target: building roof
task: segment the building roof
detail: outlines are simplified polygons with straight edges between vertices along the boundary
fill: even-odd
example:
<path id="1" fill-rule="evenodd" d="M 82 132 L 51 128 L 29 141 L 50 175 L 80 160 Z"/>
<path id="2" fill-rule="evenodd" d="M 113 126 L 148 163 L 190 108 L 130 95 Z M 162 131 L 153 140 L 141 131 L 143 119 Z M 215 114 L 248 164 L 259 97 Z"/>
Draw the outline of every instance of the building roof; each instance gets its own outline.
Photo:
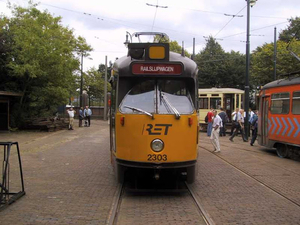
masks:
<path id="1" fill-rule="evenodd" d="M 14 92 L 4 91 L 0 91 L 0 96 L 19 96 L 19 97 L 24 95 L 21 93 Z"/>
<path id="2" fill-rule="evenodd" d="M 204 93 L 208 94 L 215 93 L 234 94 L 232 93 L 239 94 L 243 94 L 244 92 L 244 90 L 242 90 L 234 88 L 205 88 L 203 89 L 198 89 L 198 92 L 199 94 Z"/>

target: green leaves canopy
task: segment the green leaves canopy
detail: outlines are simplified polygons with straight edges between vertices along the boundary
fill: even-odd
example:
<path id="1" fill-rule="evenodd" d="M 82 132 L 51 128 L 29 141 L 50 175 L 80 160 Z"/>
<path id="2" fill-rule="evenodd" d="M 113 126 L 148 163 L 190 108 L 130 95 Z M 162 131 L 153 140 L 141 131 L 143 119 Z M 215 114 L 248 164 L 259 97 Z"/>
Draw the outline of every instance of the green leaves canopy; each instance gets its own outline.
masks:
<path id="1" fill-rule="evenodd" d="M 42 12 L 37 9 L 35 5 L 31 5 L 27 8 L 17 7 L 18 6 L 11 7 L 13 17 L 9 18 L 2 16 L 0 37 L 5 37 L 5 44 L 9 50 L 5 51 L 6 60 L 4 66 L 8 72 L 8 76 L 0 76 L 1 83 L 0 90 L 23 92 L 23 97 L 20 99 L 18 111 L 24 117 L 47 116 L 56 111 L 58 106 L 65 104 L 68 97 L 74 89 L 76 76 L 75 72 L 78 71 L 80 63 L 76 54 L 80 51 L 86 55 L 91 48 L 86 44 L 85 39 L 80 37 L 76 39 L 71 29 L 61 26 L 61 17 L 54 17 L 46 11 Z M 12 85 L 3 85 L 4 83 Z"/>
<path id="2" fill-rule="evenodd" d="M 274 46 L 273 42 L 268 44 L 264 44 L 262 47 L 258 47 L 253 53 L 251 63 L 252 63 L 251 70 L 251 77 L 253 85 L 261 86 L 274 80 Z M 277 58 L 276 69 L 277 79 L 283 78 L 280 75 L 298 71 L 300 70 L 300 62 L 296 58 L 292 56 L 287 48 L 288 43 L 281 41 L 277 41 Z M 300 43 L 295 41 L 291 42 L 289 47 L 295 54 L 300 55 Z"/>
<path id="3" fill-rule="evenodd" d="M 217 43 L 213 37 L 209 37 L 205 47 L 200 53 L 196 55 L 195 60 L 198 65 L 199 71 L 199 88 L 224 87 L 231 87 L 240 88 L 244 87 L 245 77 L 245 56 L 237 52 L 231 51 L 231 53 L 225 53 L 220 44 Z"/>

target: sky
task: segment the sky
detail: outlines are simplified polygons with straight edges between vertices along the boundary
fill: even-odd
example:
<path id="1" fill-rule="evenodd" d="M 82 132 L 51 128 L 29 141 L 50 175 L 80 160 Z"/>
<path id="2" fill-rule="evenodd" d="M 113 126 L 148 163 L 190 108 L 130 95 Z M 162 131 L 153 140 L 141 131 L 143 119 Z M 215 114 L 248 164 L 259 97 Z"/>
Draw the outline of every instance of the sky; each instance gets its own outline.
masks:
<path id="1" fill-rule="evenodd" d="M 247 9 L 245 0 L 134 0 L 86 0 L 82 1 L 66 0 L 41 0 L 33 2 L 39 3 L 37 8 L 43 11 L 46 10 L 54 16 L 62 16 L 62 25 L 74 30 L 74 35 L 84 37 L 89 45 L 94 49 L 91 53 L 90 57 L 84 59 L 83 66 L 85 72 L 92 67 L 98 68 L 98 64 L 104 64 L 106 55 L 108 61 L 114 62 L 116 58 L 119 58 L 127 54 L 127 50 L 124 44 L 126 37 L 126 32 L 132 33 L 149 31 L 166 33 L 172 41 L 177 41 L 181 46 L 184 41 L 184 47 L 188 52 L 192 53 L 193 49 L 193 37 L 196 44 L 195 51 L 197 55 L 205 46 L 207 37 L 213 36 L 226 52 L 234 51 L 238 51 L 245 54 L 246 46 Z M 288 20 L 292 17 L 300 16 L 300 0 L 257 0 L 256 4 L 250 9 L 250 50 L 252 51 L 266 43 L 270 43 L 274 42 L 274 27 L 278 28 L 276 34 L 278 38 L 280 32 L 288 26 Z M 0 0 L 0 14 L 11 16 L 10 11 L 7 7 L 7 0 Z M 28 0 L 10 0 L 11 3 L 26 7 L 28 4 Z"/>

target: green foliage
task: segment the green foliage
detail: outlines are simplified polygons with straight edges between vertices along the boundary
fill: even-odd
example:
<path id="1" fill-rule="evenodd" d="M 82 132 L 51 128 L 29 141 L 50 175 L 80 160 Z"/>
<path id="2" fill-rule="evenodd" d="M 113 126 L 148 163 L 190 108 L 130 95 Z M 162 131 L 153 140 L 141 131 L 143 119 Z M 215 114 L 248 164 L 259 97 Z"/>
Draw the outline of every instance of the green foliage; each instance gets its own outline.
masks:
<path id="1" fill-rule="evenodd" d="M 242 88 L 244 85 L 244 76 L 245 72 L 244 65 L 245 61 L 244 56 L 238 52 L 225 53 L 220 44 L 217 43 L 213 37 L 209 37 L 205 47 L 200 53 L 196 55 L 195 60 L 198 66 L 199 70 L 199 78 L 198 76 L 199 83 L 199 87 L 205 88 L 218 87 L 229 87 Z"/>
<path id="2" fill-rule="evenodd" d="M 177 41 L 170 41 L 168 38 L 164 37 L 161 38 L 160 36 L 156 36 L 154 39 L 154 41 L 159 41 L 159 43 L 169 43 L 169 45 L 170 51 L 175 52 L 181 54 L 182 54 L 182 46 L 179 45 Z M 184 50 L 185 56 L 187 57 L 191 57 L 191 55 L 188 51 Z"/>
<path id="3" fill-rule="evenodd" d="M 300 57 L 300 17 L 289 19 L 290 23 L 287 28 L 280 33 L 279 37 L 279 41 L 277 41 L 277 46 L 276 69 L 276 79 L 281 79 L 280 75 L 298 71 L 300 70 L 300 63 L 295 57 L 291 55 L 291 51 Z M 274 80 L 274 43 L 266 43 L 262 46 L 257 47 L 251 56 L 251 81 L 252 85 L 257 86 L 261 86 Z"/>
<path id="4" fill-rule="evenodd" d="M 5 83 L 3 78 L 7 77 L 7 73 L 8 73 L 6 65 L 8 61 L 8 55 L 7 53 L 11 51 L 11 47 L 9 43 L 9 39 L 8 32 L 6 32 L 5 27 L 6 27 L 7 19 L 3 17 L 3 18 L 0 19 L 0 28 L 1 26 L 0 33 L 0 90 L 6 90 L 5 86 L 7 85 L 10 86 L 9 82 L 7 79 Z"/>
<path id="5" fill-rule="evenodd" d="M 245 55 L 240 53 L 240 52 L 231 51 L 230 53 L 225 53 L 225 59 L 223 62 L 225 66 L 226 69 L 223 75 L 223 86 L 221 87 L 229 87 L 233 88 L 244 89 L 245 83 L 245 78 L 246 68 L 245 70 L 246 60 Z"/>
<path id="6" fill-rule="evenodd" d="M 261 86 L 274 80 L 274 43 L 266 44 L 265 43 L 262 47 L 258 47 L 253 53 L 251 57 L 251 76 L 252 84 L 257 86 Z M 279 79 L 281 75 L 300 70 L 300 62 L 294 57 L 290 53 L 286 48 L 288 44 L 283 41 L 277 41 L 277 59 L 276 70 L 277 78 Z M 295 54 L 300 55 L 300 42 L 292 41 L 289 46 L 291 50 L 292 49 Z"/>
<path id="7" fill-rule="evenodd" d="M 46 117 L 56 111 L 58 106 L 67 103 L 67 99 L 74 90 L 76 79 L 76 71 L 78 71 L 80 63 L 78 57 L 73 53 L 80 53 L 87 56 L 91 48 L 82 37 L 75 38 L 72 30 L 61 25 L 61 17 L 54 17 L 46 11 L 40 12 L 33 3 L 28 8 L 24 8 L 16 6 L 11 7 L 13 15 L 11 18 L 1 17 L 1 33 L 0 37 L 5 37 L 5 42 L 8 50 L 5 50 L 6 61 L 5 62 L 5 68 L 8 76 L 0 78 L 1 82 L 5 82 L 6 86 L 0 86 L 0 88 L 23 93 L 23 97 L 20 100 L 18 106 L 13 114 L 18 118 Z"/>
<path id="8" fill-rule="evenodd" d="M 105 73 L 105 65 L 101 64 L 100 66 L 99 64 L 99 69 L 97 70 L 94 68 L 89 69 L 84 76 L 84 89 L 87 90 L 88 90 L 87 93 L 91 98 L 97 99 L 104 100 L 104 93 Z M 111 90 L 111 86 L 107 83 L 107 90 L 109 91 Z M 111 77 L 109 76 L 111 75 L 107 74 L 108 77 Z"/>
<path id="9" fill-rule="evenodd" d="M 171 51 L 181 54 L 182 52 L 182 48 L 178 43 L 177 41 L 170 41 L 170 51 Z M 191 54 L 185 50 L 184 49 L 184 54 L 185 56 L 190 58 L 191 56 Z"/>
<path id="10" fill-rule="evenodd" d="M 287 29 L 283 30 L 280 34 L 279 36 L 279 40 L 286 42 L 288 42 L 292 40 L 294 38 L 299 41 L 300 39 L 300 17 L 295 17 L 297 18 L 292 18 L 289 20 L 290 24 L 288 25 Z"/>

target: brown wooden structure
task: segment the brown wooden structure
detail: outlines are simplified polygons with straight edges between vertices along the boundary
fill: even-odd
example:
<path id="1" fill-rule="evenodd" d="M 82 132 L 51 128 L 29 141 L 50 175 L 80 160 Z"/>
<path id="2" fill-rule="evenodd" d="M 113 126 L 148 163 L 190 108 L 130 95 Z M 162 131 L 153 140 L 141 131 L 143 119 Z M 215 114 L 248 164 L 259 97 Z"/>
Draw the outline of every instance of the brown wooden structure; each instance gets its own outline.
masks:
<path id="1" fill-rule="evenodd" d="M 10 112 L 11 104 L 10 103 L 13 98 L 22 96 L 22 94 L 14 92 L 2 91 L 0 91 L 0 131 L 8 131 L 9 129 L 10 116 Z"/>

